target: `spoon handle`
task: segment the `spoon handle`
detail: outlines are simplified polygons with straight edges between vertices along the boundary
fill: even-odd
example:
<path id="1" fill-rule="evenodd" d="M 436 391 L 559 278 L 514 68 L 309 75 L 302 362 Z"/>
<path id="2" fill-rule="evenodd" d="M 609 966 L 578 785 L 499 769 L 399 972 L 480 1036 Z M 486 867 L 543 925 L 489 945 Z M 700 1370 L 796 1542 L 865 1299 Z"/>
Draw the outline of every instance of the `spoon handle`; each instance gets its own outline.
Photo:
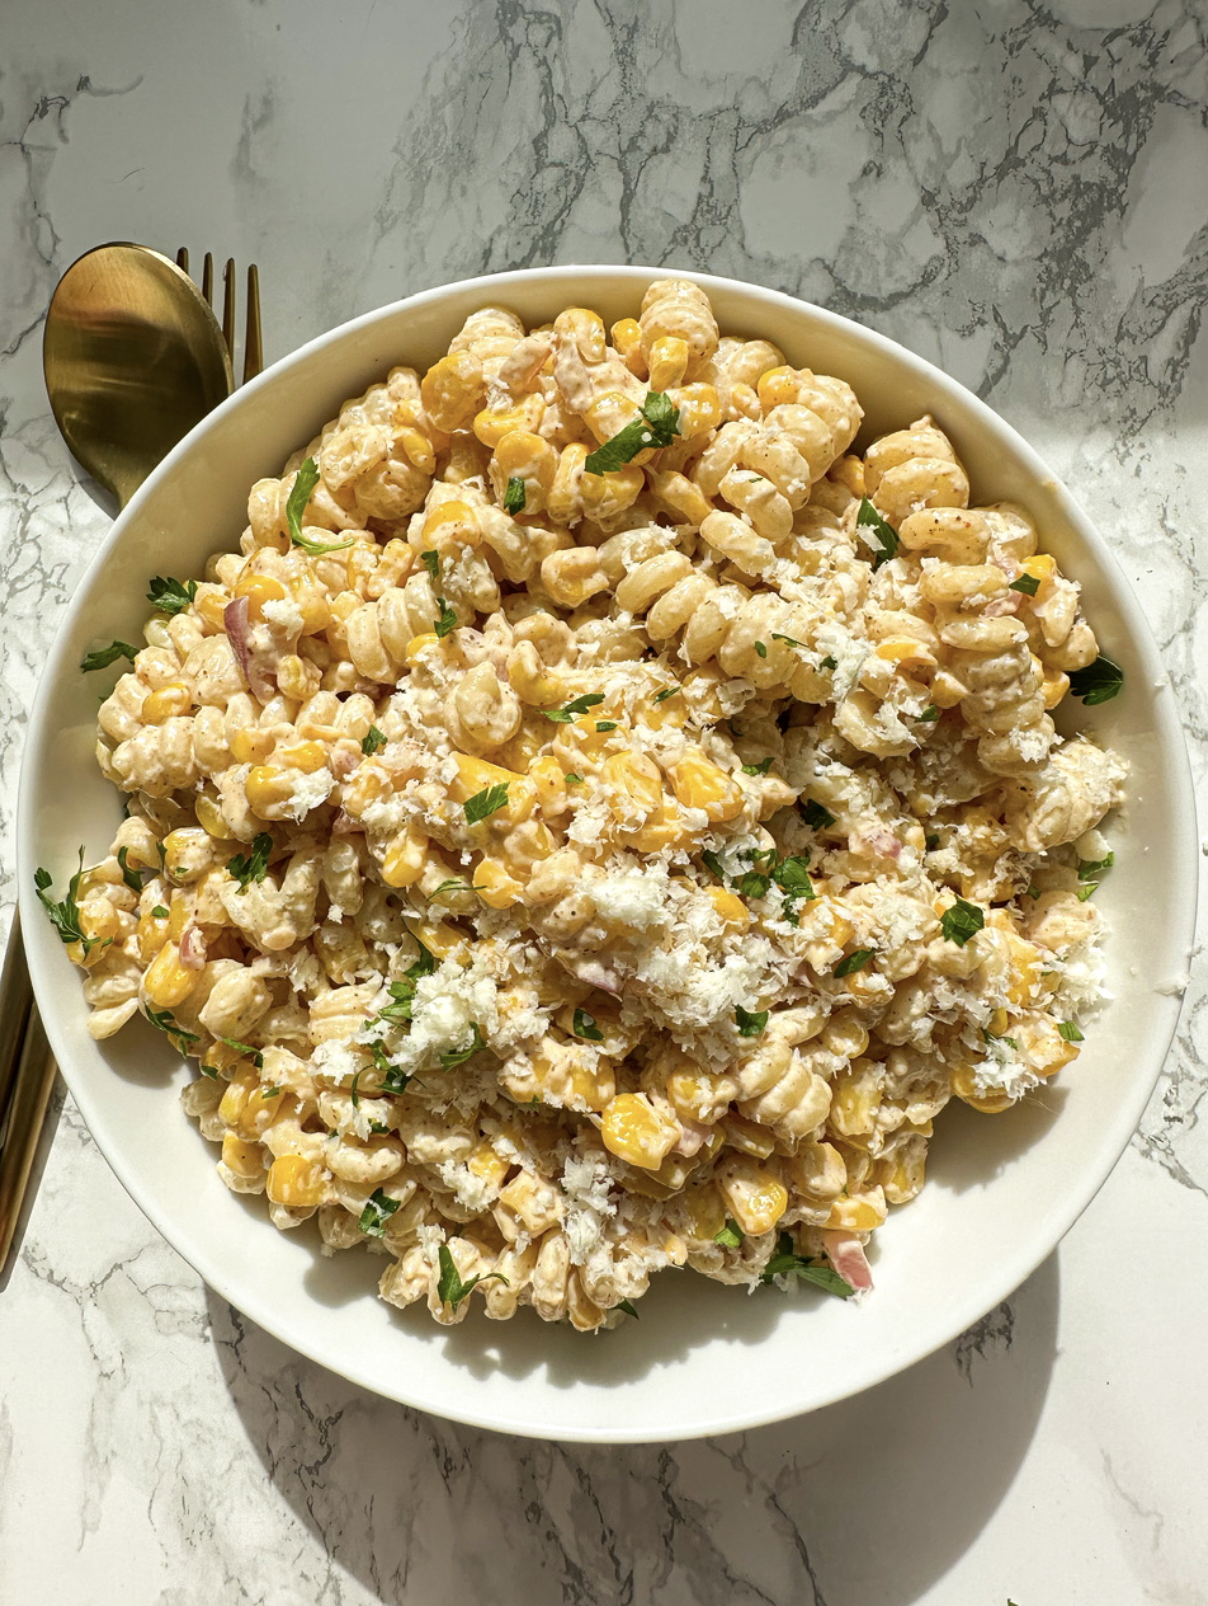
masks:
<path id="1" fill-rule="evenodd" d="M 16 910 L 0 982 L 0 1280 L 14 1240 L 56 1072 L 56 1068 L 33 997 Z"/>

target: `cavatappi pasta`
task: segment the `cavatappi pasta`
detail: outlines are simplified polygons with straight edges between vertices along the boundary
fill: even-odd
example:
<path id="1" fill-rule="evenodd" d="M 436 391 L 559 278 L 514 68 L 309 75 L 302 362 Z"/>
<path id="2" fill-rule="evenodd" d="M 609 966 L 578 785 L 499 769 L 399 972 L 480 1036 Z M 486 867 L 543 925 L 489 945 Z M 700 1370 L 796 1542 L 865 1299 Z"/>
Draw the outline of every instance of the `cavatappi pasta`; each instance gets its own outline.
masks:
<path id="1" fill-rule="evenodd" d="M 263 1193 L 280 1229 L 314 1218 L 329 1252 L 364 1243 L 386 1256 L 381 1295 L 455 1323 L 477 1297 L 496 1319 L 524 1305 L 585 1330 L 613 1324 L 666 1265 L 749 1286 L 801 1273 L 838 1291 L 868 1286 L 868 1236 L 921 1188 L 933 1120 L 953 1096 L 988 1114 L 1003 1110 L 1078 1054 L 1077 1014 L 1099 991 L 1090 872 L 1110 857 L 1097 826 L 1122 795 L 1123 763 L 1088 739 L 1059 737 L 1051 716 L 1076 674 L 1102 662 L 1074 581 L 1061 574 L 1022 506 L 975 507 L 953 444 L 927 416 L 853 453 L 862 408 L 844 381 L 793 368 L 770 342 L 721 336 L 703 291 L 668 278 L 613 327 L 579 307 L 532 331 L 502 307 L 477 311 L 425 375 L 399 366 L 252 493 L 240 550 L 215 554 L 201 581 L 160 584 L 143 646 L 100 710 L 99 764 L 130 801 L 110 855 L 76 882 L 77 918 L 62 927 L 102 1039 L 142 1012 L 201 1067 L 183 1102 L 221 1152 L 221 1179 L 236 1192 Z"/>

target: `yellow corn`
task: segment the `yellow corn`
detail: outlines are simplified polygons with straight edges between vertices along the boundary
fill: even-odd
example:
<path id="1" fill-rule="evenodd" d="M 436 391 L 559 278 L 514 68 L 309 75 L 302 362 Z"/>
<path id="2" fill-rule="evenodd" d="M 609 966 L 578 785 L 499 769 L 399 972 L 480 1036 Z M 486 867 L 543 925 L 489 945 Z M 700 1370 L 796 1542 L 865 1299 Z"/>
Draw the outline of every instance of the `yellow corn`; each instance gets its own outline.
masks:
<path id="1" fill-rule="evenodd" d="M 1021 572 L 1042 581 L 1058 575 L 1056 561 L 1050 554 L 1042 553 L 1037 553 L 1025 559 L 1021 566 Z"/>
<path id="2" fill-rule="evenodd" d="M 168 921 L 166 917 L 156 918 L 149 911 L 139 917 L 137 932 L 139 956 L 144 966 L 149 965 L 168 940 Z"/>
<path id="3" fill-rule="evenodd" d="M 466 1164 L 469 1171 L 494 1187 L 502 1186 L 512 1163 L 502 1158 L 489 1143 L 483 1140 L 468 1158 Z"/>
<path id="4" fill-rule="evenodd" d="M 489 907 L 499 909 L 510 907 L 521 899 L 524 890 L 522 884 L 510 875 L 504 865 L 497 859 L 484 857 L 474 871 L 472 885 Z"/>
<path id="5" fill-rule="evenodd" d="M 826 1229 L 856 1232 L 870 1231 L 883 1224 L 887 1216 L 884 1194 L 880 1187 L 875 1187 L 861 1196 L 840 1197 L 833 1203 L 826 1225 Z"/>
<path id="6" fill-rule="evenodd" d="M 953 1093 L 964 1102 L 981 1113 L 990 1114 L 1002 1113 L 1015 1102 L 1003 1088 L 990 1088 L 983 1092 L 979 1092 L 971 1065 L 962 1065 L 952 1072 L 951 1083 Z"/>
<path id="7" fill-rule="evenodd" d="M 382 878 L 387 885 L 396 888 L 408 887 L 414 884 L 422 873 L 428 858 L 429 839 L 414 823 L 410 823 L 386 848 L 382 868 Z"/>
<path id="8" fill-rule="evenodd" d="M 68 945 L 68 959 L 81 968 L 90 969 L 99 962 L 108 950 L 110 943 L 119 939 L 121 934 L 121 922 L 117 912 L 106 898 L 89 899 L 80 906 L 79 926 L 85 937 L 99 939 L 94 946 L 86 947 L 85 942 L 74 942 Z"/>
<path id="9" fill-rule="evenodd" d="M 604 761 L 602 777 L 622 795 L 613 812 L 623 815 L 629 812 L 626 805 L 630 800 L 645 812 L 657 808 L 664 800 L 660 773 L 656 764 L 644 755 L 629 752 L 615 753 Z"/>
<path id="10" fill-rule="evenodd" d="M 545 412 L 545 400 L 539 393 L 534 392 L 525 396 L 511 408 L 495 410 L 485 409 L 476 415 L 473 426 L 474 433 L 483 444 L 493 449 L 497 448 L 505 435 L 514 430 L 520 430 L 535 433 L 539 428 Z"/>
<path id="11" fill-rule="evenodd" d="M 757 391 L 759 402 L 765 414 L 777 406 L 795 403 L 799 392 L 799 377 L 796 371 L 788 366 L 781 366 L 767 371 L 761 375 L 757 383 Z"/>
<path id="12" fill-rule="evenodd" d="M 1021 1005 L 1030 1001 L 1036 994 L 1042 963 L 1040 952 L 1033 944 L 1012 935 L 1009 939 L 1009 949 L 1011 956 L 1011 980 L 1007 995 L 1010 1002 L 1015 1005 Z"/>
<path id="13" fill-rule="evenodd" d="M 663 802 L 651 812 L 643 824 L 636 828 L 620 833 L 625 845 L 644 853 L 657 853 L 666 849 L 689 848 L 696 842 L 695 834 L 684 819 L 676 802 L 665 798 Z"/>
<path id="14" fill-rule="evenodd" d="M 709 887 L 709 896 L 717 913 L 730 930 L 745 930 L 750 923 L 751 915 L 747 905 L 734 893 L 720 886 Z"/>
<path id="15" fill-rule="evenodd" d="M 682 1208 L 687 1228 L 696 1239 L 711 1243 L 725 1226 L 726 1210 L 719 1192 L 712 1182 L 688 1188 L 682 1196 Z"/>
<path id="16" fill-rule="evenodd" d="M 158 1010 L 171 1008 L 184 1000 L 193 991 L 200 977 L 200 970 L 185 968 L 180 961 L 178 946 L 173 942 L 167 942 L 155 957 L 144 976 L 143 987 L 146 1000 Z"/>
<path id="17" fill-rule="evenodd" d="M 256 572 L 243 574 L 235 585 L 233 594 L 236 599 L 244 598 L 248 599 L 248 616 L 252 622 L 260 621 L 263 614 L 263 607 L 266 602 L 284 600 L 288 594 L 286 586 L 273 576 Z"/>
<path id="18" fill-rule="evenodd" d="M 934 656 L 923 643 L 915 639 L 902 636 L 894 636 L 882 640 L 875 648 L 876 656 L 895 663 L 911 662 L 925 664 L 935 664 L 936 660 Z"/>
<path id="19" fill-rule="evenodd" d="M 195 601 L 196 611 L 207 624 L 217 631 L 225 630 L 225 609 L 229 600 L 221 590 L 209 589 L 198 594 Z"/>
<path id="20" fill-rule="evenodd" d="M 567 792 L 565 775 L 560 764 L 551 754 L 536 758 L 529 768 L 529 775 L 536 786 L 540 805 L 546 815 L 556 815 L 564 812 L 567 806 Z"/>
<path id="21" fill-rule="evenodd" d="M 277 663 L 277 689 L 285 696 L 298 703 L 304 703 L 320 689 L 321 673 L 317 665 L 295 654 L 284 654 Z"/>
<path id="22" fill-rule="evenodd" d="M 271 733 L 255 727 L 245 727 L 236 730 L 230 739 L 229 744 L 233 759 L 240 764 L 258 764 L 268 757 L 275 744 L 275 739 Z"/>
<path id="23" fill-rule="evenodd" d="M 259 1138 L 267 1127 L 277 1118 L 286 1095 L 280 1091 L 267 1097 L 260 1085 L 257 1072 L 249 1063 L 247 1068 L 233 1076 L 225 1090 L 219 1105 L 219 1116 L 232 1131 L 245 1138 Z"/>
<path id="24" fill-rule="evenodd" d="M 421 383 L 421 398 L 427 418 L 441 431 L 452 432 L 468 425 L 476 410 L 483 391 L 483 378 L 481 364 L 468 350 L 449 352 L 428 370 Z"/>
<path id="25" fill-rule="evenodd" d="M 679 431 L 682 437 L 688 438 L 716 429 L 721 422 L 722 414 L 719 394 L 714 386 L 704 383 L 694 383 L 675 389 L 672 398 L 679 411 Z"/>
<path id="26" fill-rule="evenodd" d="M 538 802 L 538 788 L 529 777 L 469 755 L 458 752 L 455 756 L 458 774 L 450 784 L 448 794 L 452 802 L 463 805 L 468 799 L 489 788 L 504 783 L 508 786 L 507 800 L 503 807 L 487 818 L 487 822 L 519 824 L 531 816 Z"/>
<path id="27" fill-rule="evenodd" d="M 774 1151 L 775 1145 L 774 1136 L 766 1127 L 732 1111 L 725 1115 L 721 1124 L 727 1141 L 731 1148 L 758 1159 L 768 1159 Z"/>
<path id="28" fill-rule="evenodd" d="M 921 1145 L 916 1146 L 912 1144 L 878 1163 L 873 1174 L 876 1182 L 883 1190 L 887 1203 L 900 1206 L 916 1197 L 924 1184 L 926 1154 Z"/>
<path id="29" fill-rule="evenodd" d="M 788 1207 L 788 1191 L 778 1178 L 755 1167 L 744 1168 L 739 1172 L 723 1174 L 719 1179 L 719 1187 L 730 1214 L 744 1234 L 756 1236 L 772 1231 Z"/>
<path id="30" fill-rule="evenodd" d="M 423 527 L 423 538 L 426 546 L 454 544 L 476 548 L 481 542 L 481 534 L 475 512 L 470 505 L 459 499 L 451 499 L 436 506 L 426 516 Z"/>
<path id="31" fill-rule="evenodd" d="M 663 336 L 653 342 L 648 355 L 650 388 L 655 391 L 664 392 L 683 383 L 689 358 L 689 350 L 687 342 L 676 336 Z"/>
<path id="32" fill-rule="evenodd" d="M 828 1124 L 837 1133 L 852 1140 L 872 1133 L 883 1099 L 883 1094 L 876 1081 L 874 1071 L 868 1063 L 858 1061 L 849 1071 L 836 1078 L 832 1086 L 832 1100 Z"/>
<path id="33" fill-rule="evenodd" d="M 421 943 L 439 960 L 447 958 L 458 949 L 465 946 L 466 938 L 464 934 L 446 922 L 442 920 L 429 924 L 421 924 L 417 927 L 416 934 Z"/>
<path id="34" fill-rule="evenodd" d="M 630 369 L 641 377 L 645 377 L 646 372 L 640 324 L 634 318 L 625 318 L 613 324 L 610 331 L 611 340 L 614 347 Z"/>
<path id="35" fill-rule="evenodd" d="M 611 439 L 630 423 L 642 416 L 639 403 L 623 392 L 614 390 L 601 393 L 593 399 L 582 416 L 598 442 L 603 443 Z M 639 464 L 648 459 L 653 453 L 649 448 L 630 460 Z"/>
<path id="36" fill-rule="evenodd" d="M 677 1140 L 679 1133 L 677 1126 L 659 1115 L 643 1094 L 623 1093 L 612 1099 L 603 1112 L 601 1134 L 605 1147 L 613 1154 L 634 1166 L 649 1170 L 657 1170 Z"/>
<path id="37" fill-rule="evenodd" d="M 734 820 L 742 811 L 745 802 L 742 790 L 726 772 L 699 753 L 690 753 L 669 768 L 669 776 L 676 797 L 683 806 L 702 809 L 711 823 L 722 823 Z"/>
<path id="38" fill-rule="evenodd" d="M 634 504 L 645 487 L 645 479 L 641 468 L 632 463 L 603 474 L 583 473 L 579 488 L 585 517 L 596 522 L 605 522 L 616 517 Z"/>
<path id="39" fill-rule="evenodd" d="M 172 718 L 186 714 L 192 709 L 192 696 L 187 686 L 182 682 L 171 682 L 144 698 L 139 715 L 145 725 L 160 725 Z"/>
<path id="40" fill-rule="evenodd" d="M 309 774 L 315 773 L 327 764 L 327 753 L 321 743 L 312 740 L 277 749 L 273 756 L 281 763 L 290 768 Z"/>
<path id="41" fill-rule="evenodd" d="M 172 893 L 170 900 L 167 934 L 172 941 L 179 942 L 192 915 L 192 903 L 189 897 L 181 891 L 177 890 Z"/>
<path id="42" fill-rule="evenodd" d="M 433 632 L 425 632 L 413 638 L 404 650 L 404 659 L 409 667 L 413 667 L 425 652 L 430 648 L 440 644 L 440 638 Z"/>
<path id="43" fill-rule="evenodd" d="M 221 841 L 227 841 L 230 836 L 230 829 L 218 805 L 212 797 L 205 793 L 198 793 L 194 801 L 194 810 L 199 824 L 209 836 Z"/>
<path id="44" fill-rule="evenodd" d="M 254 1180 L 262 1175 L 264 1170 L 261 1146 L 257 1143 L 246 1141 L 229 1132 L 224 1135 L 222 1143 L 222 1162 L 235 1176 L 248 1180 Z"/>
<path id="45" fill-rule="evenodd" d="M 255 813 L 266 819 L 273 818 L 273 811 L 280 811 L 283 806 L 291 802 L 293 797 L 293 784 L 289 776 L 281 769 L 268 765 L 257 765 L 250 770 L 244 782 L 244 791 L 249 808 Z"/>
<path id="46" fill-rule="evenodd" d="M 1056 707 L 1064 698 L 1069 690 L 1070 683 L 1068 675 L 1063 672 L 1045 666 L 1042 672 L 1042 693 L 1045 710 L 1050 710 Z"/>
<path id="47" fill-rule="evenodd" d="M 516 429 L 504 435 L 496 446 L 493 463 L 503 482 L 513 477 L 523 478 L 527 484 L 534 482 L 547 494 L 552 486 L 558 462 L 557 452 L 545 438 L 526 430 Z"/>
<path id="48" fill-rule="evenodd" d="M 323 1170 L 316 1162 L 297 1154 L 286 1154 L 275 1159 L 269 1170 L 266 1183 L 267 1196 L 273 1203 L 292 1208 L 315 1208 L 324 1202 L 327 1190 Z"/>

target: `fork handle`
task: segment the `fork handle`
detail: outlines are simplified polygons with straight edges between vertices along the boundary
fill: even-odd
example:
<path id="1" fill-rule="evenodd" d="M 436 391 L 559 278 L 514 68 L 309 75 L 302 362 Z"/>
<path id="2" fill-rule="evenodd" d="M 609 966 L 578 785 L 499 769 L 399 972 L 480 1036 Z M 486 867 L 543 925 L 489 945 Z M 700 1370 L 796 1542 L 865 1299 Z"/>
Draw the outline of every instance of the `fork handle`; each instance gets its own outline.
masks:
<path id="1" fill-rule="evenodd" d="M 0 1275 L 4 1269 L 16 1232 L 56 1073 L 56 1065 L 35 1006 L 16 912 L 0 981 Z"/>

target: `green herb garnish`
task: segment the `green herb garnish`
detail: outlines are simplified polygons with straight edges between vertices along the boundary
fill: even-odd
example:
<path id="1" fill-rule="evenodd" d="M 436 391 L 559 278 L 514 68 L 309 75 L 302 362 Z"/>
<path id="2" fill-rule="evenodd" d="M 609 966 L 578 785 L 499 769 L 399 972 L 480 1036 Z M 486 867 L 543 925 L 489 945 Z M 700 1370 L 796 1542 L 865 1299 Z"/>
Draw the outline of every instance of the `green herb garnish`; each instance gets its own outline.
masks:
<path id="1" fill-rule="evenodd" d="M 252 882 L 264 881 L 268 866 L 268 862 L 274 843 L 270 833 L 258 833 L 253 840 L 251 851 L 248 855 L 235 855 L 227 864 L 228 873 L 240 883 L 239 894 L 245 894 Z"/>
<path id="2" fill-rule="evenodd" d="M 735 1019 L 739 1035 L 745 1037 L 754 1037 L 760 1034 L 765 1029 L 769 1015 L 769 1011 L 749 1012 L 741 1006 L 736 1006 Z"/>
<path id="3" fill-rule="evenodd" d="M 803 899 L 808 901 L 816 897 L 816 892 L 808 870 L 809 856 L 795 856 L 782 861 L 772 869 L 772 878 L 785 894 L 786 901 Z"/>
<path id="4" fill-rule="evenodd" d="M 367 756 L 371 756 L 382 747 L 387 744 L 388 738 L 375 726 L 371 725 L 370 729 L 362 739 L 361 745 L 362 753 Z"/>
<path id="5" fill-rule="evenodd" d="M 1023 572 L 1015 581 L 1011 582 L 1009 589 L 1028 596 L 1035 596 L 1039 588 L 1040 581 L 1038 577 Z"/>
<path id="6" fill-rule="evenodd" d="M 833 671 L 837 669 L 837 662 L 833 656 L 828 655 L 820 659 L 819 668 Z"/>
<path id="7" fill-rule="evenodd" d="M 168 1035 L 169 1039 L 176 1039 L 176 1047 L 183 1056 L 187 1053 L 187 1044 L 199 1041 L 199 1035 L 179 1026 L 169 1011 L 157 1011 L 148 1006 L 145 1011 L 146 1017 L 153 1026 Z"/>
<path id="8" fill-rule="evenodd" d="M 260 1071 L 263 1067 L 263 1053 L 251 1045 L 236 1039 L 220 1036 L 219 1041 L 242 1056 L 250 1059 L 255 1069 Z"/>
<path id="9" fill-rule="evenodd" d="M 925 847 L 926 851 L 933 851 L 939 847 L 941 842 L 941 838 L 939 833 L 929 832 L 925 834 Z"/>
<path id="10" fill-rule="evenodd" d="M 742 896 L 756 900 L 760 900 L 766 897 L 771 883 L 771 876 L 767 873 L 756 871 L 747 871 L 735 880 L 734 884 Z"/>
<path id="11" fill-rule="evenodd" d="M 443 1304 L 447 1304 L 454 1310 L 480 1282 L 494 1278 L 504 1282 L 505 1286 L 510 1286 L 507 1278 L 497 1272 L 476 1275 L 464 1281 L 460 1277 L 456 1264 L 447 1245 L 441 1244 L 438 1253 L 440 1275 L 438 1283 L 438 1295 Z"/>
<path id="12" fill-rule="evenodd" d="M 458 617 L 456 612 L 448 603 L 444 597 L 438 596 L 436 600 L 441 609 L 439 617 L 432 622 L 435 633 L 439 639 L 445 639 L 458 625 Z"/>
<path id="13" fill-rule="evenodd" d="M 982 909 L 958 896 L 953 905 L 942 914 L 941 926 L 944 939 L 964 947 L 971 938 L 984 928 L 985 920 Z"/>
<path id="14" fill-rule="evenodd" d="M 89 652 L 81 662 L 80 669 L 86 672 L 105 668 L 112 664 L 117 658 L 123 656 L 133 663 L 136 656 L 136 649 L 125 642 L 114 640 L 108 647 Z"/>
<path id="15" fill-rule="evenodd" d="M 111 938 L 86 937 L 80 926 L 80 914 L 77 899 L 78 891 L 83 872 L 84 851 L 82 845 L 79 850 L 79 868 L 70 878 L 65 899 L 56 903 L 47 893 L 52 884 L 52 875 L 41 866 L 35 870 L 35 884 L 38 896 L 64 944 L 80 942 L 83 946 L 85 956 L 95 947 L 110 942 Z"/>
<path id="16" fill-rule="evenodd" d="M 1121 691 L 1124 681 L 1124 669 L 1102 653 L 1090 666 L 1069 673 L 1070 691 L 1088 706 L 1096 705 L 1112 699 Z"/>
<path id="17" fill-rule="evenodd" d="M 572 1031 L 575 1036 L 586 1040 L 600 1042 L 604 1041 L 603 1034 L 600 1030 L 594 1017 L 588 1011 L 578 1008 L 574 1011 Z"/>
<path id="18" fill-rule="evenodd" d="M 614 1308 L 618 1309 L 635 1319 L 639 1319 L 639 1313 L 632 1301 L 625 1299 L 617 1303 Z"/>
<path id="19" fill-rule="evenodd" d="M 434 902 L 448 891 L 469 892 L 477 891 L 466 880 L 458 878 L 451 878 L 441 883 L 428 898 L 427 902 Z"/>
<path id="20" fill-rule="evenodd" d="M 544 717 L 554 722 L 568 723 L 604 701 L 604 694 L 585 694 L 568 703 L 564 708 L 545 711 Z"/>
<path id="21" fill-rule="evenodd" d="M 795 1252 L 791 1235 L 785 1231 L 779 1235 L 776 1252 L 769 1260 L 760 1278 L 761 1283 L 770 1284 L 777 1277 L 795 1276 L 843 1299 L 851 1297 L 855 1291 L 850 1284 L 829 1266 L 800 1255 Z"/>
<path id="22" fill-rule="evenodd" d="M 988 1046 L 997 1042 L 1003 1042 L 1018 1053 L 1020 1045 L 1016 1039 L 1006 1034 L 997 1034 L 992 1032 L 987 1028 L 983 1028 L 983 1037 Z"/>
<path id="23" fill-rule="evenodd" d="M 142 873 L 131 868 L 128 863 L 128 848 L 124 846 L 118 848 L 116 858 L 122 873 L 123 881 L 128 888 L 137 894 L 141 894 L 143 888 Z"/>
<path id="24" fill-rule="evenodd" d="M 400 1201 L 389 1196 L 380 1188 L 374 1191 L 365 1205 L 359 1219 L 359 1225 L 362 1232 L 375 1237 L 384 1237 L 387 1223 L 392 1215 L 400 1208 Z"/>
<path id="25" fill-rule="evenodd" d="M 804 822 L 815 831 L 823 831 L 836 823 L 836 817 L 820 804 L 813 800 L 807 800 L 799 805 L 800 812 Z"/>
<path id="26" fill-rule="evenodd" d="M 302 521 L 314 490 L 320 480 L 320 472 L 314 458 L 310 457 L 305 460 L 298 470 L 286 506 L 287 527 L 291 543 L 310 556 L 317 557 L 347 549 L 355 544 L 355 538 L 333 543 L 324 543 L 315 541 L 302 535 Z"/>
<path id="27" fill-rule="evenodd" d="M 169 915 L 169 910 L 165 907 L 161 905 L 157 905 L 151 910 L 152 917 L 156 919 L 166 919 Z"/>
<path id="28" fill-rule="evenodd" d="M 724 887 L 726 877 L 719 856 L 713 850 L 704 850 L 701 855 L 702 862 Z"/>
<path id="29" fill-rule="evenodd" d="M 509 782 L 501 782 L 486 788 L 470 797 L 464 804 L 464 810 L 466 821 L 471 824 L 480 822 L 507 805 Z"/>
<path id="30" fill-rule="evenodd" d="M 936 722 L 939 718 L 940 710 L 933 704 L 927 706 L 918 716 L 918 721 L 927 723 Z"/>
<path id="31" fill-rule="evenodd" d="M 596 732 L 601 733 L 609 732 L 618 728 L 617 722 L 613 721 L 598 721 L 595 726 Z"/>
<path id="32" fill-rule="evenodd" d="M 865 497 L 861 499 L 857 517 L 857 528 L 868 532 L 876 540 L 868 542 L 875 547 L 872 566 L 874 573 L 884 563 L 896 555 L 899 544 L 898 532 L 884 519 L 869 499 Z"/>
<path id="33" fill-rule="evenodd" d="M 766 659 L 767 655 L 767 647 L 762 641 L 757 640 L 753 643 L 756 654 L 762 659 Z"/>
<path id="34" fill-rule="evenodd" d="M 1077 873 L 1079 881 L 1091 880 L 1114 866 L 1114 851 L 1110 851 L 1105 857 L 1098 861 L 1085 861 L 1081 863 Z"/>
<path id="35" fill-rule="evenodd" d="M 835 978 L 841 979 L 849 975 L 864 969 L 875 954 L 875 949 L 859 948 L 839 961 L 833 969 L 832 974 Z"/>
<path id="36" fill-rule="evenodd" d="M 567 772 L 565 775 L 565 781 L 567 785 L 579 785 L 583 784 L 583 777 L 574 772 Z"/>
<path id="37" fill-rule="evenodd" d="M 795 648 L 801 648 L 804 644 L 789 636 L 773 632 L 771 635 L 771 639 L 785 644 Z"/>
<path id="38" fill-rule="evenodd" d="M 486 1046 L 482 1037 L 478 1024 L 472 1022 L 472 1038 L 470 1043 L 466 1048 L 458 1050 L 451 1050 L 438 1056 L 440 1065 L 443 1069 L 450 1069 L 466 1061 Z"/>
<path id="39" fill-rule="evenodd" d="M 743 1240 L 743 1235 L 733 1219 L 727 1217 L 724 1227 L 715 1235 L 714 1242 L 728 1248 L 740 1248 Z"/>
<path id="40" fill-rule="evenodd" d="M 775 758 L 770 756 L 756 764 L 742 765 L 742 773 L 752 776 L 762 776 L 768 773 Z"/>
<path id="41" fill-rule="evenodd" d="M 169 615 L 178 614 L 188 607 L 194 599 L 198 583 L 194 580 L 181 581 L 169 577 L 155 576 L 150 580 L 147 598 L 162 612 Z"/>
<path id="42" fill-rule="evenodd" d="M 585 472 L 601 475 L 619 469 L 645 449 L 666 447 L 679 433 L 679 410 L 673 407 L 670 398 L 664 393 L 651 391 L 647 394 L 639 416 L 626 425 L 608 441 L 589 454 L 584 465 Z"/>
<path id="43" fill-rule="evenodd" d="M 433 548 L 420 553 L 421 561 L 427 570 L 433 584 L 438 580 L 440 567 L 440 554 Z"/>
<path id="44" fill-rule="evenodd" d="M 678 685 L 674 685 L 660 690 L 655 696 L 653 700 L 655 704 L 660 704 L 683 689 Z"/>
<path id="45" fill-rule="evenodd" d="M 1066 1042 L 1077 1043 L 1084 1041 L 1084 1035 L 1074 1021 L 1062 1022 L 1058 1027 L 1059 1034 Z"/>
<path id="46" fill-rule="evenodd" d="M 508 514 L 513 515 L 523 512 L 526 500 L 526 485 L 524 479 L 518 476 L 511 476 L 508 480 L 503 500 L 503 508 Z"/>

